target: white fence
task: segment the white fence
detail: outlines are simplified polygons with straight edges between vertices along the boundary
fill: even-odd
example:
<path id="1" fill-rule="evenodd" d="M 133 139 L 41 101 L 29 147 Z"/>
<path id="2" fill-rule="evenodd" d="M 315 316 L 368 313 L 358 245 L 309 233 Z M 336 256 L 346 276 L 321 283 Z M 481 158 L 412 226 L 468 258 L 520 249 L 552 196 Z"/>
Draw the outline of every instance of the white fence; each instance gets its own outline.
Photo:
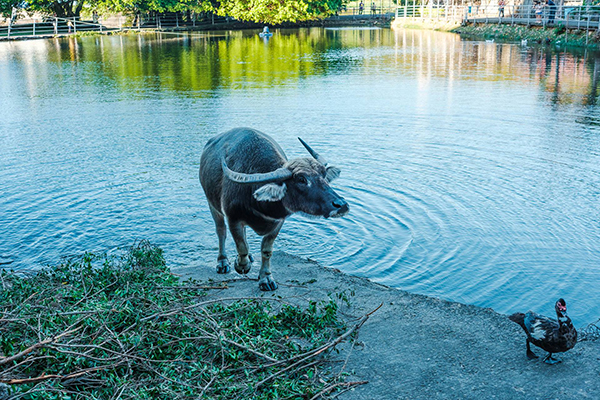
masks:
<path id="1" fill-rule="evenodd" d="M 513 24 L 536 26 L 563 26 L 570 29 L 600 30 L 600 6 L 566 6 L 528 4 L 499 6 L 495 4 L 464 6 L 441 5 L 430 4 L 428 5 L 417 5 L 399 6 L 396 10 L 396 18 L 404 18 L 436 20 L 444 20 L 462 22 Z"/>
<path id="2" fill-rule="evenodd" d="M 44 36 L 51 35 L 72 34 L 90 31 L 97 31 L 102 32 L 109 29 L 99 21 L 84 21 L 77 17 L 69 18 L 45 17 L 35 17 L 37 18 L 20 19 L 17 24 L 9 21 L 7 25 L 0 25 L 0 37 L 33 36 Z"/>
<path id="3" fill-rule="evenodd" d="M 20 18 L 15 21 L 7 19 L 4 24 L 0 23 L 0 39 L 20 37 L 39 37 L 74 34 L 90 31 L 101 32 L 120 30 L 143 29 L 191 29 L 207 25 L 217 25 L 226 23 L 228 19 L 208 14 L 197 14 L 183 15 L 179 13 L 167 13 L 169 14 L 156 15 L 140 14 L 129 16 L 94 17 L 93 20 L 83 20 L 78 17 L 67 18 L 47 17 L 34 17 Z"/>

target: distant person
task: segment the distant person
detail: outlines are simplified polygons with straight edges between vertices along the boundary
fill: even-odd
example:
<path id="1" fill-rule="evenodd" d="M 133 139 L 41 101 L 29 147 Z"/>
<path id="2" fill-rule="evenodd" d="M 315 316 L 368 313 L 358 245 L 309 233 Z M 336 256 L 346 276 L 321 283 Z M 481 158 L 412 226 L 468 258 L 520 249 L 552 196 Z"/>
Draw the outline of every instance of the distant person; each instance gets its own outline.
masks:
<path id="1" fill-rule="evenodd" d="M 554 23 L 556 11 L 556 4 L 551 0 L 547 0 L 548 14 L 548 22 L 550 23 Z"/>
<path id="2" fill-rule="evenodd" d="M 504 18 L 505 14 L 504 13 L 506 3 L 505 0 L 500 0 L 498 1 L 499 13 L 499 18 Z"/>
<path id="3" fill-rule="evenodd" d="M 534 7 L 536 18 L 537 21 L 541 21 L 543 13 L 544 5 L 540 2 L 536 2 Z"/>
<path id="4" fill-rule="evenodd" d="M 68 30 L 69 35 L 72 31 L 73 26 L 73 22 L 69 19 L 67 22 Z"/>
<path id="5" fill-rule="evenodd" d="M 57 35 L 58 33 L 58 21 L 56 17 L 56 13 L 53 13 L 53 19 L 52 23 L 54 31 L 54 35 Z"/>
<path id="6" fill-rule="evenodd" d="M 96 10 L 94 10 L 92 14 L 92 20 L 94 24 L 98 23 L 99 19 L 99 18 L 98 14 Z"/>
<path id="7" fill-rule="evenodd" d="M 364 10 L 364 5 L 363 1 L 360 1 L 359 6 L 359 15 L 362 15 Z"/>
<path id="8" fill-rule="evenodd" d="M 371 7 L 371 14 L 374 15 L 377 13 L 377 8 L 375 2 L 372 2 Z"/>
<path id="9" fill-rule="evenodd" d="M 138 12 L 136 12 L 134 19 L 132 23 L 132 27 L 135 27 L 140 28 L 141 22 L 141 14 L 138 10 Z"/>
<path id="10" fill-rule="evenodd" d="M 263 30 L 263 34 L 267 34 L 266 35 L 270 34 L 269 28 L 268 26 L 264 26 Z"/>

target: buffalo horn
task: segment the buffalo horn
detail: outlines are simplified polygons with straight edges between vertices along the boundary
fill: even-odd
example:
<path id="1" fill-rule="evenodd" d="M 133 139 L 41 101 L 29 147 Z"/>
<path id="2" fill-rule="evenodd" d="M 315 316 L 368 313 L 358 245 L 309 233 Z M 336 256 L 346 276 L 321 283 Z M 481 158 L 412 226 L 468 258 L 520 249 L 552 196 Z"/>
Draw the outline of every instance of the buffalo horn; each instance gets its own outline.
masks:
<path id="1" fill-rule="evenodd" d="M 320 163 L 325 166 L 327 166 L 327 161 L 315 151 L 303 140 L 299 137 L 298 138 L 299 140 L 302 144 L 313 157 L 314 158 Z"/>
<path id="2" fill-rule="evenodd" d="M 280 168 L 272 172 L 264 173 L 247 174 L 233 171 L 227 167 L 225 159 L 222 159 L 222 168 L 225 175 L 231 180 L 237 183 L 246 184 L 267 183 L 284 181 L 292 176 L 292 172 L 285 168 Z"/>

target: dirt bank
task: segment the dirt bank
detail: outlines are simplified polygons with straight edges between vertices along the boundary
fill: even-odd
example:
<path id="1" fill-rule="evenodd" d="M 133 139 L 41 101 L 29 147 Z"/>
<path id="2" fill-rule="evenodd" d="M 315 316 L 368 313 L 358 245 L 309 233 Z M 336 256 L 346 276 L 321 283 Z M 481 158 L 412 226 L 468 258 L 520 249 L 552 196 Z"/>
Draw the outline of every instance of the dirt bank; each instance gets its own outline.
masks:
<path id="1" fill-rule="evenodd" d="M 496 39 L 509 42 L 526 42 L 529 46 L 537 44 L 552 45 L 556 48 L 560 49 L 566 46 L 596 48 L 600 45 L 600 35 L 599 31 L 590 31 L 575 29 L 566 30 L 563 26 L 559 26 L 552 28 L 547 28 L 536 26 L 513 26 L 506 24 L 502 25 L 494 24 L 468 24 L 470 25 L 460 26 L 450 31 L 474 39 Z"/>
<path id="2" fill-rule="evenodd" d="M 361 328 L 358 345 L 352 350 L 348 344 L 342 347 L 338 359 L 348 360 L 345 370 L 352 373 L 348 380 L 368 380 L 369 384 L 360 386 L 337 397 L 344 400 L 407 399 L 597 399 L 600 393 L 600 342 L 581 342 L 568 353 L 557 355 L 563 362 L 554 366 L 546 365 L 539 360 L 531 361 L 526 358 L 524 334 L 518 326 L 493 310 L 455 303 L 394 289 L 323 267 L 316 263 L 278 252 L 273 256 L 273 273 L 280 286 L 275 295 L 297 302 L 327 298 L 328 294 L 344 292 L 348 294 L 351 306 L 341 309 L 350 321 L 384 304 Z M 252 279 L 243 278 L 236 274 L 217 275 L 212 265 L 192 267 L 175 271 L 183 276 L 203 280 L 230 280 L 228 290 L 213 291 L 212 296 L 228 297 L 237 296 L 272 296 L 259 291 L 256 280 L 258 269 L 256 265 L 248 276 Z M 538 355 L 544 355 L 544 351 L 534 348 Z"/>

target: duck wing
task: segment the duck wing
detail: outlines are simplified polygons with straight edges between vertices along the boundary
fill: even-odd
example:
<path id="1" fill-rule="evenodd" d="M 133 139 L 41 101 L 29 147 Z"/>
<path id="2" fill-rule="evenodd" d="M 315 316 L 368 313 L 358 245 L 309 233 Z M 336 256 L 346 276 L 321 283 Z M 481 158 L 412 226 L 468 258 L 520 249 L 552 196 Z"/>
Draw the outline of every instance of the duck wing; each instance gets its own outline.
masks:
<path id="1" fill-rule="evenodd" d="M 525 314 L 523 322 L 524 327 L 528 335 L 532 340 L 534 342 L 542 342 L 553 341 L 556 337 L 559 329 L 559 325 L 557 321 L 548 317 L 537 314 L 530 311 Z"/>

